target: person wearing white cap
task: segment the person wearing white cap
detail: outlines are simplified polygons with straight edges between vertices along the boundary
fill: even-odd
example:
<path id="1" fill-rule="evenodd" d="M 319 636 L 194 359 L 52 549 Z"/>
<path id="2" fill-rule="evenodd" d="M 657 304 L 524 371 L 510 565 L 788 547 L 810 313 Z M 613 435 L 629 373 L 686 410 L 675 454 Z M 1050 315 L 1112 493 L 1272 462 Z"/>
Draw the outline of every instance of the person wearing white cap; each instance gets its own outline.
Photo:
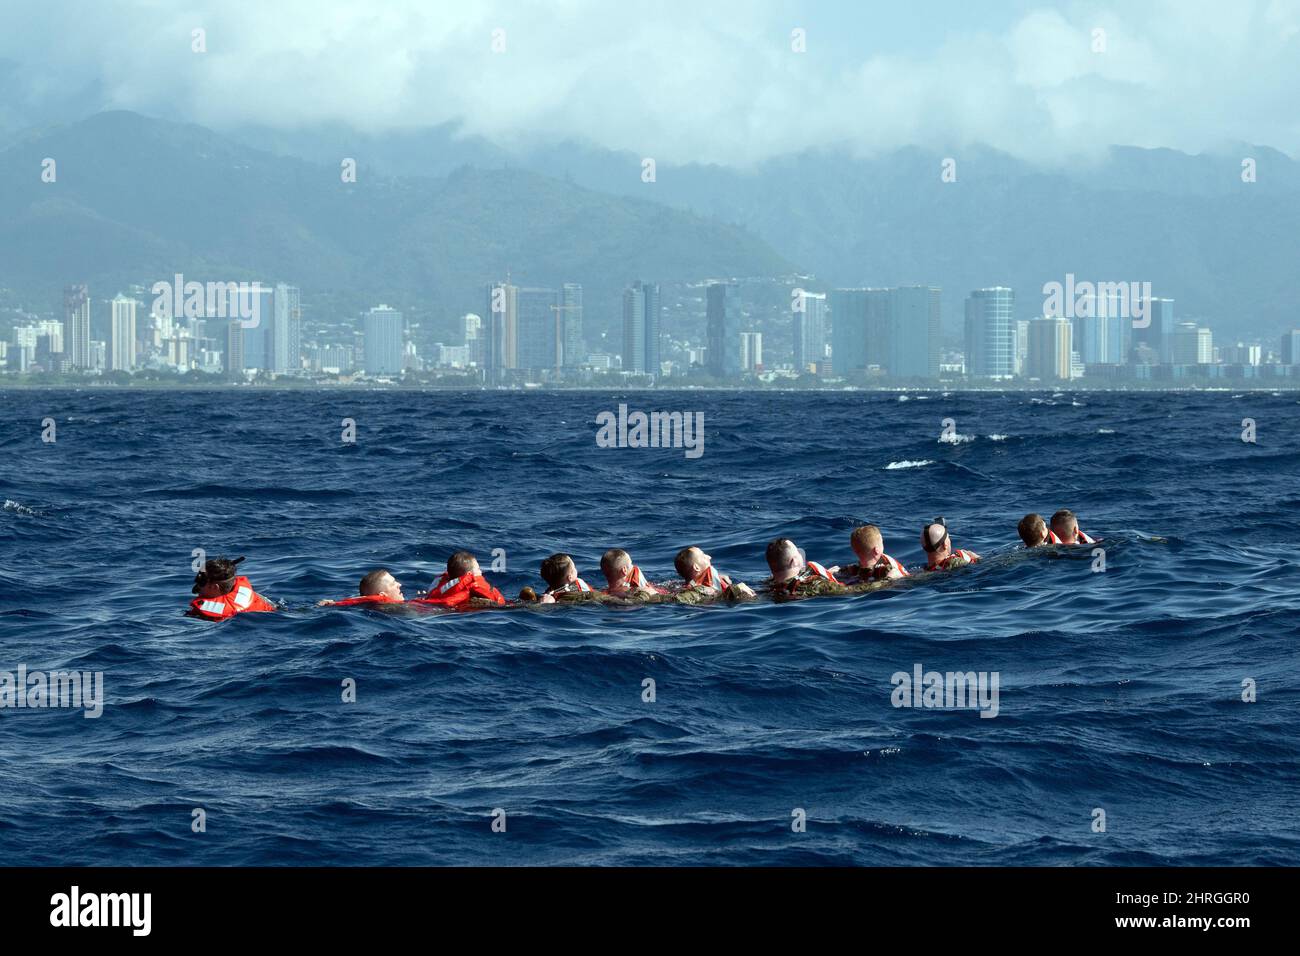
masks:
<path id="1" fill-rule="evenodd" d="M 927 555 L 928 561 L 926 570 L 953 570 L 960 567 L 978 562 L 979 555 L 970 551 L 953 548 L 944 519 L 939 517 L 923 528 L 921 539 L 922 546 Z"/>

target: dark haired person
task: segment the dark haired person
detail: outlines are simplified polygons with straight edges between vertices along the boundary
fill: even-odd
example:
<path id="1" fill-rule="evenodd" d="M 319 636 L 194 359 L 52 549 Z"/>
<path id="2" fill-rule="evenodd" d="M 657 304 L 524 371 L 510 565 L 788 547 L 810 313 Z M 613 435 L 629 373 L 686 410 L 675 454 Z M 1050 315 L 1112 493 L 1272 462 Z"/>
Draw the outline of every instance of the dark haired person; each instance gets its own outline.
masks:
<path id="1" fill-rule="evenodd" d="M 776 538 L 767 545 L 765 557 L 772 575 L 768 586 L 775 597 L 802 597 L 843 592 L 843 587 L 830 571 L 815 561 L 807 561 L 791 539 L 786 538 Z"/>
<path id="2" fill-rule="evenodd" d="M 596 595 L 592 588 L 578 575 L 575 564 L 568 554 L 556 553 L 543 560 L 540 569 L 541 575 L 547 586 L 547 590 L 539 599 L 541 603 L 553 603 L 560 598 L 567 600 L 586 600 L 595 599 Z"/>
<path id="3" fill-rule="evenodd" d="M 1076 517 L 1073 512 L 1067 509 L 1061 509 L 1052 516 L 1051 523 L 1052 531 L 1059 539 L 1060 543 L 1069 545 L 1082 544 L 1093 544 L 1096 540 L 1079 529 Z"/>
<path id="4" fill-rule="evenodd" d="M 1032 548 L 1044 545 L 1053 545 L 1062 543 L 1056 533 L 1049 529 L 1044 519 L 1036 513 L 1031 513 L 1024 516 L 1019 523 L 1017 528 L 1018 534 L 1027 548 Z"/>
<path id="5" fill-rule="evenodd" d="M 209 620 L 223 620 L 244 612 L 264 612 L 276 610 L 276 606 L 255 592 L 247 577 L 238 574 L 237 567 L 246 558 L 242 557 L 232 560 L 221 558 L 207 560 L 202 570 L 196 574 L 192 591 L 197 597 L 190 603 L 187 615 Z"/>
<path id="6" fill-rule="evenodd" d="M 684 587 L 676 593 L 675 598 L 679 603 L 706 603 L 719 597 L 732 601 L 748 600 L 755 597 L 753 590 L 741 582 L 733 582 L 729 576 L 718 571 L 712 564 L 712 557 L 697 546 L 688 546 L 677 553 L 674 559 L 674 567 L 685 583 Z"/>
<path id="7" fill-rule="evenodd" d="M 318 603 L 322 606 L 347 606 L 370 605 L 393 603 L 404 603 L 402 586 L 387 569 L 380 568 L 372 571 L 360 580 L 358 596 L 337 601 L 327 600 Z"/>
<path id="8" fill-rule="evenodd" d="M 474 555 L 467 551 L 457 551 L 448 558 L 446 571 L 425 597 L 417 599 L 414 603 L 446 607 L 503 605 L 507 602 L 501 592 L 486 580 Z"/>
<path id="9" fill-rule="evenodd" d="M 951 570 L 980 561 L 976 553 L 960 549 L 953 549 L 944 518 L 940 517 L 923 528 L 921 539 L 922 546 L 928 557 L 926 571 Z"/>

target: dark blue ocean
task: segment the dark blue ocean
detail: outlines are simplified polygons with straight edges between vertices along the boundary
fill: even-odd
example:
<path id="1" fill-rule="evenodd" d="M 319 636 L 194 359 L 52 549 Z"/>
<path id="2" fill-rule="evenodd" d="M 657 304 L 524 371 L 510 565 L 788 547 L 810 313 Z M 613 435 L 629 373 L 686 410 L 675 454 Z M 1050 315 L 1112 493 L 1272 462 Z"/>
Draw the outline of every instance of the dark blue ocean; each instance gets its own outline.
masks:
<path id="1" fill-rule="evenodd" d="M 0 831 L 6 864 L 1039 864 L 1300 864 L 1300 393 L 764 393 L 673 391 L 627 393 L 448 393 L 400 391 L 0 391 L 0 671 L 103 671 L 106 703 L 98 720 L 75 709 L 0 709 Z M 315 600 L 349 596 L 367 569 L 390 567 L 412 594 L 435 580 L 451 550 L 469 548 L 508 596 L 533 583 L 543 556 L 567 549 L 593 584 L 604 549 L 622 545 L 653 579 L 670 579 L 675 550 L 698 542 L 729 575 L 759 583 L 766 540 L 785 534 L 823 565 L 850 561 L 849 530 L 865 520 L 881 525 L 891 554 L 917 566 L 921 523 L 943 514 L 956 544 L 985 556 L 977 567 L 861 596 L 728 607 L 575 607 L 435 614 L 320 609 Z M 287 609 L 214 624 L 185 618 L 194 549 L 238 557 L 258 590 Z M 622 402 L 634 409 L 704 412 L 705 454 L 692 460 L 679 449 L 597 448 L 596 415 Z M 1000 711 L 893 707 L 891 674 L 928 670 L 999 673 Z M 1105 549 L 1103 572 L 1089 548 L 1021 550 L 1014 526 L 1023 513 L 1070 507 Z M 356 420 L 356 444 L 340 442 L 343 418 Z M 1258 442 L 1242 442 L 1242 418 L 1255 419 Z M 56 420 L 56 441 L 41 441 L 44 418 Z M 505 572 L 490 571 L 493 549 L 504 550 Z M 206 811 L 206 832 L 192 832 L 194 809 Z M 341 700 L 347 678 L 356 681 L 356 703 Z M 506 832 L 492 832 L 495 809 L 505 810 Z"/>

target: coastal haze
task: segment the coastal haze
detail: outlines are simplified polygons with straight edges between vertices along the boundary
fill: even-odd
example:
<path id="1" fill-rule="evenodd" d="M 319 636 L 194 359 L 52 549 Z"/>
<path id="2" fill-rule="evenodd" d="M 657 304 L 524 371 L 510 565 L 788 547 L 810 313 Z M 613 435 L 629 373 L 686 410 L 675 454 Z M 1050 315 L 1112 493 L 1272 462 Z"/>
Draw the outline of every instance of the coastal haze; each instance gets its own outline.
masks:
<path id="1" fill-rule="evenodd" d="M 866 14 L 854 5 L 671 7 L 653 17 L 579 2 L 565 7 L 386 5 L 383 18 L 360 18 L 345 4 L 218 8 L 188 15 L 126 2 L 95 11 L 57 34 L 28 23 L 0 37 L 0 368 L 7 384 L 402 382 L 435 385 L 875 385 L 1292 386 L 1300 355 L 1295 282 L 1300 195 L 1297 128 L 1276 120 L 1281 95 L 1297 86 L 1296 7 L 1278 3 L 1246 5 L 1225 34 L 1222 12 L 1198 5 L 1154 4 L 1118 15 L 1099 6 L 1014 4 L 974 17 L 954 3 Z M 222 305 L 210 290 L 244 281 L 269 289 L 255 325 Z M 158 305 L 178 282 L 203 286 L 202 306 L 167 315 Z M 1218 65 L 1213 83 L 1189 62 L 1210 55 Z M 110 56 L 90 35 L 120 37 Z"/>

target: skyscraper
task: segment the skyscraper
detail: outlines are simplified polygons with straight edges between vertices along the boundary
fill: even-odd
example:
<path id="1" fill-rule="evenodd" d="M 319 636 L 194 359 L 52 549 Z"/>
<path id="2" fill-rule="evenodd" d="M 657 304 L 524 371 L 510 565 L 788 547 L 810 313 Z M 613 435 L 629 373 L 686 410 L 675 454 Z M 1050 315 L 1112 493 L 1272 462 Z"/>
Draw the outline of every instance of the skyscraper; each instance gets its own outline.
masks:
<path id="1" fill-rule="evenodd" d="M 740 333 L 740 362 L 741 370 L 745 372 L 753 372 L 760 371 L 763 365 L 762 350 L 762 333 L 758 331 L 746 331 Z"/>
<path id="2" fill-rule="evenodd" d="M 824 357 L 826 340 L 825 329 L 827 309 L 827 295 L 805 292 L 796 302 L 793 316 L 794 362 L 796 371 L 802 374 L 811 370 L 815 373 Z"/>
<path id="3" fill-rule="evenodd" d="M 1158 356 L 1161 363 L 1168 364 L 1173 361 L 1173 336 L 1175 328 L 1174 313 L 1174 300 L 1162 298 L 1142 299 L 1144 314 L 1142 326 L 1133 325 L 1138 319 L 1131 319 L 1131 349 L 1136 350 L 1138 346 L 1145 345 Z"/>
<path id="4" fill-rule="evenodd" d="M 88 288 L 85 284 L 74 284 L 65 288 L 64 297 L 64 331 L 63 342 L 66 356 L 74 369 L 90 369 L 92 365 L 90 338 L 91 318 L 90 314 L 91 306 Z"/>
<path id="5" fill-rule="evenodd" d="M 1292 329 L 1283 334 L 1281 342 L 1280 359 L 1283 365 L 1300 365 L 1300 329 Z"/>
<path id="6" fill-rule="evenodd" d="M 1200 327 L 1194 322 L 1184 322 L 1179 324 L 1174 333 L 1172 363 L 1176 365 L 1188 365 L 1209 364 L 1213 363 L 1213 347 L 1211 330 L 1207 327 Z"/>
<path id="7" fill-rule="evenodd" d="M 710 283 L 706 291 L 706 337 L 707 345 L 706 362 L 709 373 L 716 378 L 727 378 L 737 376 L 741 369 L 741 350 L 740 329 L 741 313 L 738 290 L 734 283 Z"/>
<path id="8" fill-rule="evenodd" d="M 224 359 L 224 370 L 227 375 L 233 375 L 242 373 L 245 367 L 244 362 L 244 351 L 245 331 L 242 327 L 240 321 L 236 319 L 229 322 L 226 328 L 226 337 Z"/>
<path id="9" fill-rule="evenodd" d="M 483 362 L 483 351 L 482 320 L 480 316 L 474 313 L 467 313 L 462 317 L 464 342 L 467 352 L 467 361 L 473 365 L 482 366 Z"/>
<path id="10" fill-rule="evenodd" d="M 940 353 L 940 289 L 926 286 L 910 286 L 891 289 L 889 335 L 889 374 L 896 379 L 934 379 L 938 377 Z"/>
<path id="11" fill-rule="evenodd" d="M 560 289 L 558 318 L 561 355 L 560 365 L 565 369 L 577 369 L 586 359 L 584 332 L 583 295 L 583 287 L 576 283 L 564 283 Z"/>
<path id="12" fill-rule="evenodd" d="M 534 379 L 543 372 L 555 370 L 561 366 L 563 341 L 560 331 L 561 317 L 560 302 L 556 290 L 548 288 L 518 288 L 516 296 L 516 320 L 517 338 L 516 367 L 531 372 Z"/>
<path id="13" fill-rule="evenodd" d="M 130 371 L 135 367 L 136 353 L 136 341 L 137 301 L 120 294 L 111 301 L 111 322 L 108 361 L 108 368 L 117 371 Z"/>
<path id="14" fill-rule="evenodd" d="M 504 378 L 507 371 L 517 368 L 517 311 L 518 287 L 510 284 L 508 280 L 504 283 L 491 283 L 486 288 L 486 333 L 484 345 L 484 358 L 488 384 L 499 384 Z"/>
<path id="15" fill-rule="evenodd" d="M 270 318 L 267 340 L 269 345 L 268 369 L 276 374 L 298 374 L 301 370 L 301 308 L 299 288 L 281 283 L 275 286 L 271 298 L 272 310 L 270 315 L 263 313 L 262 320 L 264 324 Z"/>
<path id="16" fill-rule="evenodd" d="M 637 280 L 623 292 L 623 370 L 658 376 L 660 372 L 661 352 L 660 338 L 661 316 L 661 297 L 659 285 Z"/>
<path id="17" fill-rule="evenodd" d="M 1072 329 L 1069 319 L 1054 317 L 1044 317 L 1029 321 L 1028 338 L 1027 375 L 1045 382 L 1069 380 L 1072 373 Z"/>
<path id="18" fill-rule="evenodd" d="M 1014 290 L 1004 287 L 994 287 L 972 291 L 965 302 L 965 341 L 967 374 L 973 377 L 1003 379 L 1012 377 L 1016 370 L 1016 330 L 1014 317 L 1015 299 Z"/>
<path id="19" fill-rule="evenodd" d="M 867 349 L 868 298 L 866 289 L 836 289 L 831 291 L 829 298 L 830 308 L 832 355 L 832 372 L 839 377 L 865 369 L 867 365 Z"/>
<path id="20" fill-rule="evenodd" d="M 400 375 L 403 369 L 404 326 L 402 313 L 382 304 L 369 310 L 364 316 L 363 323 L 364 345 L 364 367 L 366 375 Z"/>

